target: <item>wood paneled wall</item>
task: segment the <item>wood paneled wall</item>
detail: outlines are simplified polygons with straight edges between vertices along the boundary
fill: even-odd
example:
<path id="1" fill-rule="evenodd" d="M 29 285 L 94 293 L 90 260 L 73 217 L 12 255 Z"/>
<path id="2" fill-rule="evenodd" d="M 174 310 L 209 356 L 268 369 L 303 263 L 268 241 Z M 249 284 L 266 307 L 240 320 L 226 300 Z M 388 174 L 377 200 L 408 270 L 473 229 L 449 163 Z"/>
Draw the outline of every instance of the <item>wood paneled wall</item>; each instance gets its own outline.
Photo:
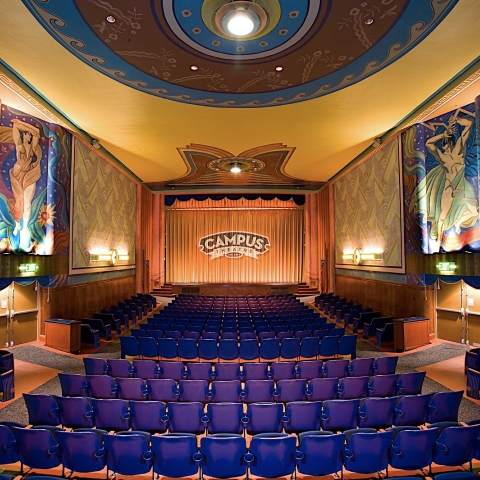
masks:
<path id="1" fill-rule="evenodd" d="M 92 317 L 94 312 L 98 312 L 103 308 L 107 308 L 134 295 L 136 291 L 135 286 L 135 275 L 103 281 L 98 281 L 75 285 L 65 286 L 54 288 L 41 288 L 40 293 L 39 320 L 40 326 L 39 332 L 42 336 L 45 331 L 44 325 L 45 319 L 53 318 L 78 319 Z"/>
<path id="2" fill-rule="evenodd" d="M 370 279 L 360 278 L 342 275 L 337 275 L 335 293 L 355 303 L 360 303 L 365 307 L 371 307 L 375 311 L 380 311 L 382 316 L 392 316 L 396 318 L 415 316 L 424 316 L 430 318 L 429 327 L 430 334 L 435 332 L 435 295 L 434 286 L 428 287 L 423 287 Z"/>
<path id="3" fill-rule="evenodd" d="M 306 196 L 305 214 L 306 220 L 305 249 L 305 259 L 306 281 L 312 286 L 316 286 L 323 292 L 331 291 L 334 287 L 334 277 L 335 273 L 334 262 L 334 247 L 333 200 L 333 187 L 330 185 L 317 193 Z"/>
<path id="4" fill-rule="evenodd" d="M 137 218 L 136 241 L 136 292 L 148 293 L 152 291 L 154 281 L 163 284 L 164 259 L 164 196 L 160 194 L 152 194 L 148 189 L 141 185 L 137 185 Z"/>

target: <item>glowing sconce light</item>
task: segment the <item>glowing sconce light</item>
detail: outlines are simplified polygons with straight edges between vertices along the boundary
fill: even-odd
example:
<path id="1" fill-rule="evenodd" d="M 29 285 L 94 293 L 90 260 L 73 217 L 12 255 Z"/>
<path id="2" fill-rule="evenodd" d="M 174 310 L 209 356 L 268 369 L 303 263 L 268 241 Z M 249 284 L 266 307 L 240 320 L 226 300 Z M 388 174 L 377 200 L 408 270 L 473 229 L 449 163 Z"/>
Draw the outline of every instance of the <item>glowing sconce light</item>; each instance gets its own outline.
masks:
<path id="1" fill-rule="evenodd" d="M 111 264 L 109 265 L 116 266 L 119 261 L 129 261 L 129 255 L 125 253 L 119 254 L 116 249 L 112 249 L 112 250 L 108 252 L 94 253 L 90 253 L 90 260 L 92 263 L 97 262 L 107 262 Z"/>
<path id="2" fill-rule="evenodd" d="M 362 252 L 361 249 L 357 248 L 351 253 L 344 253 L 342 256 L 343 260 L 348 262 L 352 262 L 356 265 L 360 265 L 364 261 L 378 261 L 383 260 L 383 253 L 369 252 Z"/>
<path id="3" fill-rule="evenodd" d="M 436 266 L 437 269 L 441 275 L 454 275 L 455 273 L 456 267 L 456 263 L 454 262 L 438 262 Z"/>

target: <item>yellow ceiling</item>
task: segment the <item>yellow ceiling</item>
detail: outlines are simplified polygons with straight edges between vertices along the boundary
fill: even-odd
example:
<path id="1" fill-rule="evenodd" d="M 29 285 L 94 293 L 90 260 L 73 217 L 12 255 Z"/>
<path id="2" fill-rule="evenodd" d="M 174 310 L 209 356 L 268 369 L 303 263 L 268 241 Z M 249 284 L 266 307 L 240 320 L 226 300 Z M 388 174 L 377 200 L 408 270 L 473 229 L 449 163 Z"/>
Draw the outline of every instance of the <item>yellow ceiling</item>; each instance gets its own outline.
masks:
<path id="1" fill-rule="evenodd" d="M 5 63 L 27 81 L 52 104 L 99 142 L 144 182 L 158 182 L 180 177 L 186 173 L 186 167 L 176 149 L 193 143 L 211 145 L 236 154 L 257 146 L 274 143 L 280 143 L 297 148 L 285 170 L 288 175 L 311 181 L 326 181 L 371 145 L 373 140 L 393 128 L 427 99 L 447 84 L 461 71 L 478 59 L 480 40 L 480 0 L 460 0 L 443 22 L 415 48 L 385 69 L 350 87 L 316 99 L 290 105 L 262 108 L 216 108 L 179 103 L 148 95 L 123 85 L 96 71 L 72 55 L 53 39 L 30 14 L 20 0 L 0 0 L 0 56 Z M 464 93 L 442 108 L 445 112 L 461 100 L 460 105 L 471 102 L 480 92 L 480 82 L 476 82 Z M 12 93 L 0 85 L 0 100 L 14 107 Z M 39 117 L 39 111 L 27 111 Z M 18 100 L 19 109 L 24 105 Z"/>

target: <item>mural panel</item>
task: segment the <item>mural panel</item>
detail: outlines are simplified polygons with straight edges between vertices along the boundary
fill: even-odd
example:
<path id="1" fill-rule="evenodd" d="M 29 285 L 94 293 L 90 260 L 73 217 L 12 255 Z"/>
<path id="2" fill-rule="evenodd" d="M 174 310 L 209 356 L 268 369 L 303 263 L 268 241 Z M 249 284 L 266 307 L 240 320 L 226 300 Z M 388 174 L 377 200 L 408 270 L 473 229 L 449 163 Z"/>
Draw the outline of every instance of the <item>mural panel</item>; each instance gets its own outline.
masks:
<path id="1" fill-rule="evenodd" d="M 399 167 L 399 140 L 395 139 L 358 166 L 338 180 L 335 184 L 334 196 L 335 210 L 335 250 L 337 266 L 352 266 L 356 268 L 377 269 L 394 268 L 399 270 L 403 267 L 401 209 L 401 195 Z"/>
<path id="2" fill-rule="evenodd" d="M 95 269 L 128 268 L 135 263 L 135 245 L 136 185 L 118 170 L 104 160 L 94 150 L 75 139 L 74 148 L 74 179 L 72 239 L 71 273 L 86 273 Z"/>
<path id="3" fill-rule="evenodd" d="M 70 170 L 71 166 L 71 135 L 60 126 L 48 123 L 1 104 L 0 122 L 0 253 L 26 253 L 43 255 L 66 254 L 68 250 Z"/>
<path id="4" fill-rule="evenodd" d="M 406 253 L 423 253 L 427 254 L 465 250 L 480 251 L 480 232 L 478 206 L 479 165 L 479 155 L 478 136 L 475 117 L 477 114 L 474 103 L 439 116 L 424 123 L 414 125 L 402 135 L 403 149 L 406 240 Z"/>

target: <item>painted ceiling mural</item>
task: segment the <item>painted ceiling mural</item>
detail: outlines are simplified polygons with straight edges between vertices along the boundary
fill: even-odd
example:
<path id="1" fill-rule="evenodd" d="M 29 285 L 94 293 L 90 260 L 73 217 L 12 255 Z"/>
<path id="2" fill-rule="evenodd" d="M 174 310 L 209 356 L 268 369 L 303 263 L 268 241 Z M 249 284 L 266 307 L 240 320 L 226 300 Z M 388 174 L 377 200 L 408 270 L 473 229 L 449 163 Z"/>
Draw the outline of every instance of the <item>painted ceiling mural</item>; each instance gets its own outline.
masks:
<path id="1" fill-rule="evenodd" d="M 224 150 L 212 146 L 192 144 L 184 148 L 177 148 L 188 169 L 187 174 L 181 178 L 166 182 L 148 183 L 147 186 L 153 190 L 162 191 L 171 189 L 176 191 L 206 189 L 223 191 L 227 186 L 231 189 L 250 189 L 275 190 L 279 187 L 290 189 L 315 190 L 323 185 L 319 182 L 308 182 L 288 176 L 284 171 L 284 167 L 294 152 L 296 148 L 280 144 L 265 145 L 253 148 L 236 155 Z M 236 167 L 240 170 L 235 174 L 231 173 L 231 167 Z"/>
<path id="2" fill-rule="evenodd" d="M 218 7 L 228 2 L 224 0 L 110 0 L 22 0 L 44 28 L 65 47 L 84 62 L 111 78 L 138 90 L 160 97 L 193 104 L 226 107 L 256 107 L 288 104 L 316 98 L 351 85 L 384 68 L 413 48 L 437 26 L 453 7 L 458 0 L 351 0 L 347 1 L 319 0 L 257 0 L 253 2 L 266 10 L 267 25 L 259 34 L 243 39 L 233 39 L 222 34 L 214 19 Z"/>

